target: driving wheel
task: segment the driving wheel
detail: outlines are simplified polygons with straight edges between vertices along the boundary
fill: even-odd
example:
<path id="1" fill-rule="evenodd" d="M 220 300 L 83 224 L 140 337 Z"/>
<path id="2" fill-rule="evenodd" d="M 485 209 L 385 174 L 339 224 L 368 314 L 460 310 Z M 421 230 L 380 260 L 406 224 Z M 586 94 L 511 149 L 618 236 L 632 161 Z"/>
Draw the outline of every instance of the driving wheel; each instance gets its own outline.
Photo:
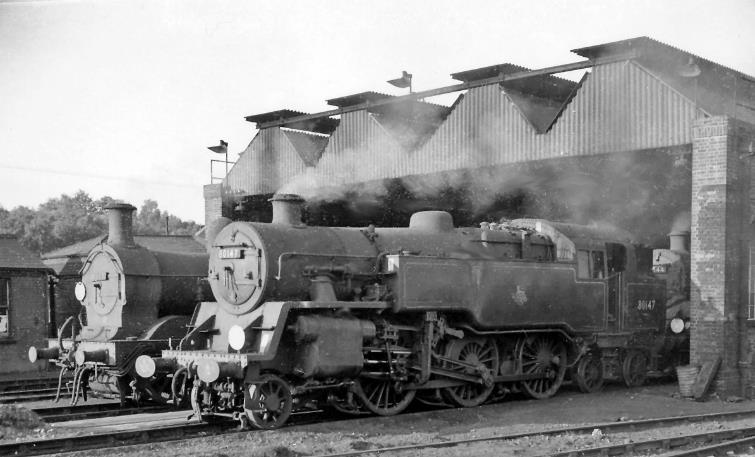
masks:
<path id="1" fill-rule="evenodd" d="M 481 404 L 488 399 L 495 387 L 492 378 L 498 371 L 500 361 L 497 346 L 494 340 L 490 338 L 471 338 L 467 339 L 456 339 L 449 342 L 446 347 L 445 357 L 460 363 L 446 362 L 445 368 L 475 377 L 480 377 L 481 383 L 467 382 L 460 385 L 444 388 L 442 392 L 444 397 L 454 405 L 464 407 L 473 407 Z"/>
<path id="2" fill-rule="evenodd" d="M 355 382 L 354 386 L 355 392 L 362 403 L 369 411 L 375 414 L 383 416 L 395 415 L 405 410 L 414 398 L 416 393 L 416 390 L 407 390 L 401 389 L 397 382 L 390 379 L 377 379 L 362 377 Z"/>
<path id="3" fill-rule="evenodd" d="M 562 384 L 566 369 L 566 348 L 562 342 L 553 337 L 546 335 L 523 337 L 519 342 L 518 353 L 519 362 L 523 374 L 540 375 L 535 379 L 522 381 L 521 385 L 524 391 L 530 396 L 537 399 L 545 399 L 555 394 Z"/>

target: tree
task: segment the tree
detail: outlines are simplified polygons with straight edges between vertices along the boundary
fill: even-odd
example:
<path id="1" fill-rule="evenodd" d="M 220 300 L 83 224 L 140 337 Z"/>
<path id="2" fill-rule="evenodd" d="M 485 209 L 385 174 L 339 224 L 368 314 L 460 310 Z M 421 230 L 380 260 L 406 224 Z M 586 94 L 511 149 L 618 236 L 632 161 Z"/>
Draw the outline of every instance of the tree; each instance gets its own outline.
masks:
<path id="1" fill-rule="evenodd" d="M 24 247 L 36 252 L 46 252 L 95 237 L 107 233 L 107 217 L 103 208 L 116 200 L 108 196 L 94 200 L 85 192 L 80 190 L 72 196 L 64 194 L 57 198 L 52 198 L 42 204 L 35 210 L 23 206 L 17 207 L 9 211 L 0 207 L 0 233 L 9 233 L 17 236 Z M 135 233 L 147 235 L 165 234 L 165 219 L 168 218 L 168 225 L 171 234 L 194 235 L 201 227 L 192 221 L 185 222 L 167 212 L 163 212 L 158 209 L 158 203 L 152 200 L 146 200 L 135 218 Z"/>
<path id="2" fill-rule="evenodd" d="M 185 222 L 165 211 L 160 210 L 156 201 L 148 199 L 144 201 L 143 205 L 138 212 L 135 219 L 135 233 L 145 235 L 162 235 L 166 234 L 179 235 L 193 235 L 202 227 L 192 221 Z"/>

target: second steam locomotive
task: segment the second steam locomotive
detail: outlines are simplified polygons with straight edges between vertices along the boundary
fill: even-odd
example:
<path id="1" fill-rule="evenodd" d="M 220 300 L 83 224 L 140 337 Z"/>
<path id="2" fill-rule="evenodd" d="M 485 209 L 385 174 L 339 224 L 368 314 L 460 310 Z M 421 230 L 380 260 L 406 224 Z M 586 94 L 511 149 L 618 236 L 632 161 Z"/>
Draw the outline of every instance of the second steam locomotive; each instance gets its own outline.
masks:
<path id="1" fill-rule="evenodd" d="M 187 382 L 195 415 L 229 415 L 263 429 L 280 427 L 295 410 L 326 404 L 342 411 L 389 415 L 401 412 L 415 399 L 471 407 L 515 389 L 538 399 L 555 395 L 568 372 L 583 391 L 599 389 L 605 375 L 635 386 L 643 382 L 649 368 L 657 366 L 664 340 L 666 285 L 651 274 L 652 251 L 634 244 L 626 233 L 610 227 L 582 226 L 525 218 L 502 224 L 484 223 L 478 228 L 454 228 L 450 214 L 440 211 L 414 213 L 408 228 L 344 228 L 308 227 L 301 222 L 301 199 L 290 194 L 275 197 L 273 223 L 227 222 L 210 244 L 209 279 L 216 301 L 200 303 L 192 318 L 188 333 L 175 348 L 163 350 L 160 357 L 145 355 L 136 360 L 136 371 L 146 379 L 171 375 Z"/>
<path id="2" fill-rule="evenodd" d="M 115 397 L 124 402 L 127 397 L 137 400 L 146 397 L 162 403 L 172 397 L 172 378 L 153 379 L 147 382 L 135 375 L 134 364 L 139 355 L 159 355 L 161 350 L 171 348 L 185 335 L 192 311 L 202 296 L 210 298 L 209 286 L 201 280 L 206 276 L 208 257 L 204 246 L 189 236 L 159 236 L 147 245 L 137 244 L 133 232 L 132 212 L 137 208 L 125 203 L 113 203 L 105 208 L 109 214 L 108 240 L 91 249 L 80 272 L 81 280 L 75 285 L 75 294 L 81 305 L 78 315 L 69 317 L 59 328 L 58 337 L 49 340 L 47 348 L 30 347 L 29 361 L 50 360 L 60 368 L 58 391 L 59 398 L 66 373 L 73 373 L 71 403 L 75 404 L 81 396 L 86 400 L 88 391 L 100 397 Z"/>

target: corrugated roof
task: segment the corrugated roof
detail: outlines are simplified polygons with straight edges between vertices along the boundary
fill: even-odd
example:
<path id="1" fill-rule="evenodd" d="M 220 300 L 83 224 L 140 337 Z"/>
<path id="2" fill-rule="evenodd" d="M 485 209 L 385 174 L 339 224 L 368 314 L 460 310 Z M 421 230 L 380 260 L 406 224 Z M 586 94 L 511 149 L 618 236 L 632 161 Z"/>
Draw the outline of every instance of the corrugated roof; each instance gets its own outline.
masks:
<path id="1" fill-rule="evenodd" d="M 287 109 L 282 109 L 273 111 L 254 115 L 245 116 L 245 120 L 249 122 L 261 123 L 290 118 L 308 114 L 308 113 Z"/>
<path id="2" fill-rule="evenodd" d="M 411 100 L 407 100 L 390 104 L 373 107 L 366 109 L 370 112 L 388 116 L 401 118 L 409 121 L 435 124 L 441 121 L 447 116 L 450 111 L 450 107 L 421 101 Z"/>
<path id="3" fill-rule="evenodd" d="M 293 123 L 287 125 L 288 128 L 324 134 L 331 134 L 339 124 L 340 120 L 329 117 L 319 117 L 321 118 L 310 119 Z M 308 113 L 287 109 L 282 109 L 265 113 L 247 116 L 245 118 L 246 121 L 253 122 L 258 124 L 272 121 L 283 120 L 308 114 Z"/>
<path id="4" fill-rule="evenodd" d="M 370 91 L 364 92 L 326 100 L 327 105 L 335 106 L 339 108 L 356 105 L 363 103 L 376 101 L 395 97 L 391 95 Z"/>
<path id="5" fill-rule="evenodd" d="M 285 126 L 289 128 L 328 135 L 332 133 L 338 126 L 340 122 L 339 119 L 328 117 L 320 117 L 291 123 Z"/>
<path id="6" fill-rule="evenodd" d="M 575 82 L 562 78 L 551 75 L 539 75 L 535 76 L 507 81 L 500 84 L 505 88 L 516 90 L 528 94 L 547 99 L 557 100 L 561 102 L 567 98 L 576 84 Z M 465 82 L 489 78 L 501 75 L 506 75 L 529 71 L 533 71 L 529 68 L 509 63 L 504 63 L 481 68 L 459 72 L 451 74 L 452 78 L 460 81 Z"/>
<path id="7" fill-rule="evenodd" d="M 38 255 L 35 254 L 21 246 L 16 237 L 12 235 L 8 235 L 0 234 L 0 268 L 12 269 L 41 270 L 46 271 L 50 269 L 44 265 Z"/>
<path id="8" fill-rule="evenodd" d="M 728 115 L 755 124 L 755 78 L 748 75 L 648 37 L 643 36 L 604 44 L 575 49 L 571 51 L 586 58 L 597 58 L 618 55 L 631 51 L 638 54 L 637 61 L 656 77 L 692 101 L 707 112 L 716 115 Z"/>
<path id="9" fill-rule="evenodd" d="M 287 137 L 305 164 L 310 167 L 315 167 L 329 141 L 329 137 L 320 136 L 297 131 L 283 130 L 283 134 Z"/>
<path id="10" fill-rule="evenodd" d="M 578 84 L 572 81 L 550 75 L 540 75 L 531 77 L 502 82 L 501 85 L 523 115 L 538 132 L 542 133 L 548 130 L 561 110 L 573 95 Z M 460 81 L 466 82 L 522 72 L 532 71 L 528 68 L 510 63 L 504 63 L 496 65 L 454 73 L 450 76 Z"/>

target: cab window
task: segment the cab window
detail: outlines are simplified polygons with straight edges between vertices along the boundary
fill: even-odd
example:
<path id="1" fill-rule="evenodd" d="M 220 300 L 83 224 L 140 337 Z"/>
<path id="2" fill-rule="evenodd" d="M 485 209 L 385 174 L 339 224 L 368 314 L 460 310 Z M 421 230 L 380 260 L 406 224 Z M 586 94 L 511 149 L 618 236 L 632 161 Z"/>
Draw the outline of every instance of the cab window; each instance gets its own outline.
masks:
<path id="1" fill-rule="evenodd" d="M 607 251 L 607 261 L 608 273 L 611 274 L 626 271 L 627 255 L 626 248 L 624 245 L 616 243 L 606 243 Z"/>
<path id="2" fill-rule="evenodd" d="M 591 254 L 592 260 L 591 277 L 595 279 L 604 279 L 604 255 L 602 251 L 592 251 Z"/>
<path id="3" fill-rule="evenodd" d="M 597 279 L 603 279 L 605 276 L 605 256 L 603 251 L 597 251 L 579 250 L 577 253 L 577 267 L 578 277 L 582 278 Z"/>

